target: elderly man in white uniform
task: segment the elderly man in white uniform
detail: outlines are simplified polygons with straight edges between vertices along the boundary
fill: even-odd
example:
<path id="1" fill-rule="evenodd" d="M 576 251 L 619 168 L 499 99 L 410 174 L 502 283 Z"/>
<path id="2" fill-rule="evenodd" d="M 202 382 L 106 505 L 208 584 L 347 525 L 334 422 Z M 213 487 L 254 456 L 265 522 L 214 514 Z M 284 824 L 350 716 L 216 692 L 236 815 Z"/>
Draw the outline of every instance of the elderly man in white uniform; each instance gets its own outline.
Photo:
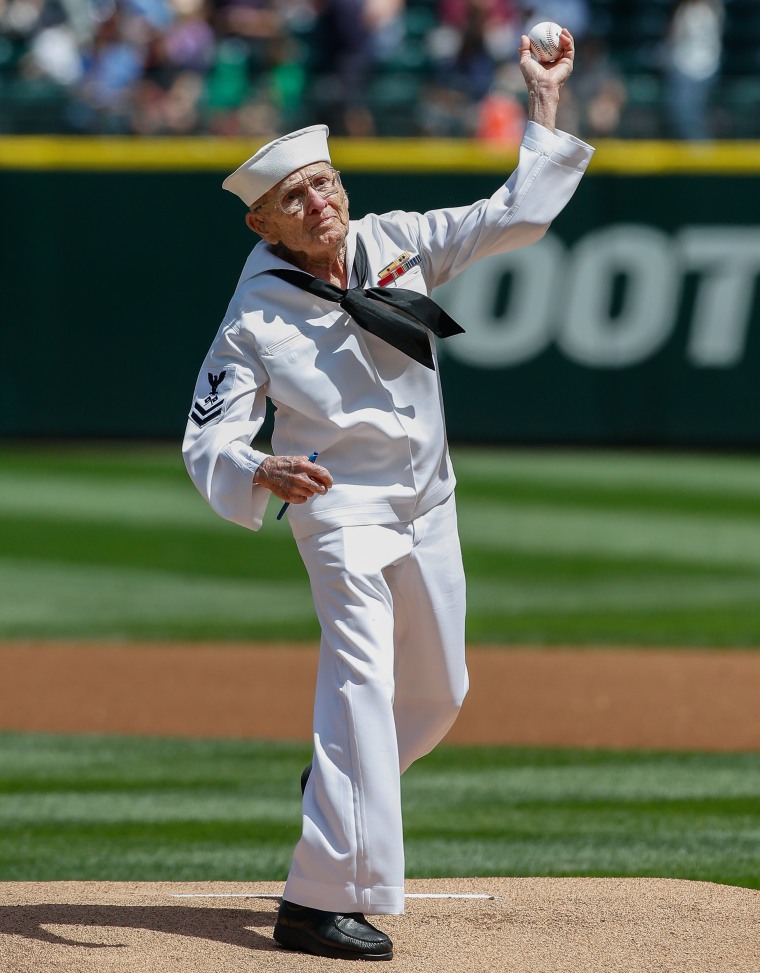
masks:
<path id="1" fill-rule="evenodd" d="M 202 367 L 184 441 L 185 464 L 198 489 L 220 516 L 257 531 L 271 493 L 289 504 L 288 519 L 308 573 L 322 633 L 314 712 L 313 763 L 304 791 L 302 835 L 295 850 L 273 936 L 282 946 L 328 957 L 390 960 L 393 944 L 363 914 L 401 914 L 404 909 L 404 858 L 399 775 L 440 741 L 454 722 L 468 687 L 464 653 L 465 591 L 453 493 L 455 482 L 447 447 L 433 332 L 444 337 L 462 330 L 426 296 L 478 259 L 537 241 L 570 199 L 593 154 L 590 146 L 554 128 L 560 89 L 573 68 L 572 36 L 562 31 L 563 56 L 548 66 L 532 60 L 527 37 L 521 38 L 520 59 L 529 94 L 529 118 L 515 173 L 488 198 L 467 206 L 420 213 L 393 212 L 349 221 L 347 197 L 330 159 L 325 126 L 312 126 L 268 143 L 223 183 L 247 205 L 246 224 L 262 238 L 247 260 L 226 315 Z M 264 419 L 267 396 L 276 406 L 271 456 L 251 447 Z"/>

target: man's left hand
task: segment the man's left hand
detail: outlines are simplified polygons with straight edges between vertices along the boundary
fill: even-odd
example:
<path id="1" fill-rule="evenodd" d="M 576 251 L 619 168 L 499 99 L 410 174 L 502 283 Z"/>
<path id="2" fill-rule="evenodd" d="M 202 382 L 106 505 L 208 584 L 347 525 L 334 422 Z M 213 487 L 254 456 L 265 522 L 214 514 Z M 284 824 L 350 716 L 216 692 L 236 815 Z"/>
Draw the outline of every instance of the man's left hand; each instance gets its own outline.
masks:
<path id="1" fill-rule="evenodd" d="M 567 28 L 563 28 L 560 34 L 559 43 L 563 55 L 552 62 L 540 62 L 533 58 L 528 35 L 522 35 L 519 51 L 520 67 L 528 87 L 533 83 L 538 83 L 559 88 L 572 73 L 575 53 L 574 40 Z"/>
<path id="2" fill-rule="evenodd" d="M 552 62 L 540 62 L 534 59 L 531 53 L 530 42 L 527 35 L 522 35 L 519 53 L 521 70 L 527 86 L 529 98 L 528 118 L 550 129 L 554 130 L 561 87 L 572 73 L 575 54 L 574 41 L 569 31 L 563 27 L 559 40 L 562 56 Z"/>

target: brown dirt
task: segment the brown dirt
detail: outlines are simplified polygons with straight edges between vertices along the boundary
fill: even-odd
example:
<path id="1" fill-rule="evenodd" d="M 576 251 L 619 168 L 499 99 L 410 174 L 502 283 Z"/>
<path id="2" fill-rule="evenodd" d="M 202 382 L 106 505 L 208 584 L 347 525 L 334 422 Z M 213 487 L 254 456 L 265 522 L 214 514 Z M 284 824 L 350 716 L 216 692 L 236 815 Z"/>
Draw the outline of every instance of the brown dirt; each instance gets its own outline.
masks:
<path id="1" fill-rule="evenodd" d="M 760 750 L 760 721 L 756 715 L 760 693 L 760 653 L 727 650 L 718 651 L 550 648 L 535 649 L 472 647 L 468 653 L 472 690 L 448 739 L 450 743 L 549 745 L 716 750 Z M 107 732 L 188 736 L 309 740 L 317 646 L 170 645 L 18 643 L 0 646 L 0 729 L 64 732 Z"/>
<path id="2" fill-rule="evenodd" d="M 376 922 L 394 939 L 393 973 L 709 973 L 756 973 L 760 966 L 760 892 L 707 883 L 651 879 L 488 879 L 409 881 L 409 893 L 488 893 L 493 899 L 408 899 L 406 916 L 383 917 Z M 234 897 L 281 893 L 277 884 L 189 883 L 83 883 L 0 883 L 0 972 L 5 973 L 239 973 L 250 970 L 265 973 L 301 973 L 356 968 L 349 964 L 279 950 L 271 938 L 276 902 L 270 898 Z"/>
<path id="3" fill-rule="evenodd" d="M 490 899 L 409 898 L 406 916 L 377 920 L 396 942 L 393 969 L 401 973 L 756 973 L 760 967 L 760 892 L 707 883 L 657 879 L 490 879 L 410 880 L 406 891 L 417 894 L 472 893 L 492 895 Z M 760 750 L 760 654 L 739 652 L 472 648 L 468 654 L 473 687 L 448 742 L 732 750 Z M 22 730 L 309 739 L 316 647 L 28 644 L 0 645 L 0 728 Z M 245 970 L 309 973 L 346 965 L 280 950 L 271 939 L 277 883 L 0 883 L 0 973 L 238 973 Z"/>

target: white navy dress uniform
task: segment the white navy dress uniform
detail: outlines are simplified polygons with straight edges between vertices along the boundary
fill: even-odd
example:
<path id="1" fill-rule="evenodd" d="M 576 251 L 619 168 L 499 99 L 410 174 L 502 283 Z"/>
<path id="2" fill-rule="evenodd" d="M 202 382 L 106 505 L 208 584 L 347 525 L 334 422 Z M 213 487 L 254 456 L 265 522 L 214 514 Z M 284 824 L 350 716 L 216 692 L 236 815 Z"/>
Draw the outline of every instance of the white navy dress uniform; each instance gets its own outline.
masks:
<path id="1" fill-rule="evenodd" d="M 285 888 L 285 899 L 304 906 L 343 913 L 400 914 L 404 909 L 404 857 L 399 774 L 439 742 L 453 724 L 468 687 L 464 648 L 465 585 L 456 526 L 453 471 L 447 447 L 439 370 L 425 367 L 376 335 L 367 333 L 341 308 L 268 272 L 294 268 L 261 241 L 248 257 L 229 308 L 200 372 L 184 442 L 185 464 L 199 491 L 219 515 L 254 531 L 259 530 L 270 493 L 251 479 L 266 454 L 251 446 L 263 423 L 267 396 L 276 406 L 272 444 L 275 455 L 310 455 L 314 450 L 334 479 L 332 488 L 288 509 L 287 516 L 308 573 L 322 633 L 314 713 L 314 766 L 303 798 L 303 826 Z M 399 286 L 424 294 L 452 279 L 477 259 L 537 242 L 571 197 L 594 152 L 585 142 L 529 121 L 513 175 L 490 196 L 471 205 L 420 213 L 396 211 L 349 221 L 346 254 L 351 286 Z M 287 174 L 315 161 L 329 161 L 326 127 L 313 126 L 266 146 L 224 183 L 249 206 Z M 292 153 L 262 176 L 261 159 L 284 151 Z M 366 280 L 357 275 L 360 251 L 366 252 Z"/>

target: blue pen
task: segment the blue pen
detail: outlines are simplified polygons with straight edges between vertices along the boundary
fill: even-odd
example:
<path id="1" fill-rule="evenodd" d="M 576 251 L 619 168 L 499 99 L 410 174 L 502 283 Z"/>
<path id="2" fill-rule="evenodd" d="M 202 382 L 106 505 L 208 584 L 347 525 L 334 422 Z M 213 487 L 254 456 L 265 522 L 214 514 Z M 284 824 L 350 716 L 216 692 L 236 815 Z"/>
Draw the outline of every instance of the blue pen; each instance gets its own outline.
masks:
<path id="1" fill-rule="evenodd" d="M 285 502 L 276 517 L 277 521 L 282 518 L 290 504 L 289 502 Z M 310 462 L 314 462 L 318 455 L 318 451 L 315 451 L 309 456 L 308 461 Z"/>

